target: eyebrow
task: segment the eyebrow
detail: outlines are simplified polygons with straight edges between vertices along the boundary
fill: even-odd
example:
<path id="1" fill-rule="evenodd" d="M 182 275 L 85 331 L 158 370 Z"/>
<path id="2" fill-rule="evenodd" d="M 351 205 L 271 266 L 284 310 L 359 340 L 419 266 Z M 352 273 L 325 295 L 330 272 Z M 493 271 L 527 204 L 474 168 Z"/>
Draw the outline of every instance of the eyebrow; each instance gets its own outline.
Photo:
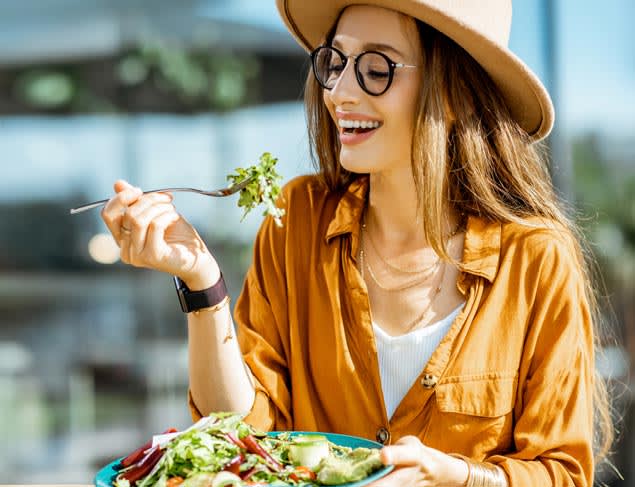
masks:
<path id="1" fill-rule="evenodd" d="M 393 53 L 402 58 L 405 57 L 403 53 L 394 47 L 388 44 L 371 42 L 369 43 L 365 43 L 362 47 L 362 51 L 376 50 L 377 51 L 387 51 Z M 338 48 L 343 49 L 343 47 L 336 39 L 332 43 L 333 46 Z"/>

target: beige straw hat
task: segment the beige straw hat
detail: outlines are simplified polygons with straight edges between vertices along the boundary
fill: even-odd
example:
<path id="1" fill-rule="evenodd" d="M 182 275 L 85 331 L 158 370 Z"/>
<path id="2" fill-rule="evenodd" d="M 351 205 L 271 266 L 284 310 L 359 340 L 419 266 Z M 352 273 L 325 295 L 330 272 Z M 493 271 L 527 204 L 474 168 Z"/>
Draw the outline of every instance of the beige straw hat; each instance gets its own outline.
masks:
<path id="1" fill-rule="evenodd" d="M 399 11 L 422 21 L 448 36 L 465 49 L 487 72 L 501 91 L 514 118 L 536 141 L 548 136 L 554 121 L 554 109 L 548 93 L 538 78 L 508 47 L 512 13 L 511 0 L 276 0 L 279 12 L 288 29 L 303 48 L 309 52 L 319 45 L 344 8 L 351 5 L 372 5 Z"/>

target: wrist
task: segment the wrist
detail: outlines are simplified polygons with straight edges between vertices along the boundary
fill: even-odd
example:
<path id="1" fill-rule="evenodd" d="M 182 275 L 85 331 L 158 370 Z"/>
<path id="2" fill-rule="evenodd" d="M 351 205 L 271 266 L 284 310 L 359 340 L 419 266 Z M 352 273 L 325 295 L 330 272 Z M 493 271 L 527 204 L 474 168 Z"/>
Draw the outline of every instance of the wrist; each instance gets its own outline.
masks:
<path id="1" fill-rule="evenodd" d="M 215 311 L 225 306 L 229 302 L 229 297 L 224 280 L 221 273 L 221 277 L 215 285 L 200 291 L 191 291 L 181 279 L 175 276 L 173 280 L 183 313 L 197 312 L 202 310 Z"/>
<path id="2" fill-rule="evenodd" d="M 457 487 L 467 487 L 469 479 L 470 470 L 469 465 L 466 460 L 461 457 L 450 455 L 453 463 L 451 470 L 452 485 L 454 485 Z"/>
<path id="3" fill-rule="evenodd" d="M 191 291 L 198 291 L 207 289 L 217 284 L 221 277 L 221 272 L 219 267 L 215 260 L 210 256 L 206 256 L 205 258 L 197 259 L 197 263 L 191 272 L 179 276 Z"/>

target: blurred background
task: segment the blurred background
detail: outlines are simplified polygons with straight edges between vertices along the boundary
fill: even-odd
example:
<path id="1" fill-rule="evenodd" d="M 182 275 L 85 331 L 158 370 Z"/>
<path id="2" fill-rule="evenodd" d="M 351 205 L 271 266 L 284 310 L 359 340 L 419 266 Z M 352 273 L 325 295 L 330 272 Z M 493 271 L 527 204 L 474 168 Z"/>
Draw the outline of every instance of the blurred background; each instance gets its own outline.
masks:
<path id="1" fill-rule="evenodd" d="M 301 96 L 308 58 L 281 26 L 272 0 L 26 0 L 0 3 L 0 483 L 90 483 L 98 469 L 171 425 L 181 429 L 191 422 L 186 404 L 187 376 L 186 325 L 169 276 L 123 266 L 96 210 L 70 217 L 69 208 L 109 195 L 115 179 L 124 178 L 143 188 L 171 186 L 221 187 L 234 168 L 254 164 L 264 150 L 279 158 L 279 171 L 286 180 L 310 170 Z M 511 46 L 541 77 L 555 98 L 558 120 L 548 145 L 553 157 L 553 177 L 562 195 L 576 208 L 579 220 L 592 243 L 605 284 L 603 308 L 615 338 L 607 341 L 597 367 L 613 382 L 620 421 L 613 462 L 625 480 L 606 470 L 597 477 L 611 485 L 635 485 L 635 431 L 631 382 L 635 352 L 635 44 L 632 26 L 635 3 L 629 0 L 515 0 Z M 236 298 L 251 257 L 251 243 L 262 218 L 257 212 L 242 222 L 235 198 L 212 200 L 193 195 L 176 195 L 178 209 L 195 224 L 221 262 L 232 294 Z"/>

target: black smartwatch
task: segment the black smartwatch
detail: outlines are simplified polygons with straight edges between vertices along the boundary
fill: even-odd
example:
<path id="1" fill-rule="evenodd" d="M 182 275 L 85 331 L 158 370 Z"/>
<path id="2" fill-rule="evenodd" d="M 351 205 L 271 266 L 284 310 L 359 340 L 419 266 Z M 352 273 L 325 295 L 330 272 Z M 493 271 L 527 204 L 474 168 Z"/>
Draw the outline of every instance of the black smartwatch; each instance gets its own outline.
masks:
<path id="1" fill-rule="evenodd" d="M 220 278 L 212 287 L 198 291 L 191 291 L 181 279 L 175 276 L 173 278 L 175 285 L 181 308 L 184 313 L 188 313 L 202 309 L 212 307 L 217 305 L 227 298 L 228 294 L 222 272 Z"/>

